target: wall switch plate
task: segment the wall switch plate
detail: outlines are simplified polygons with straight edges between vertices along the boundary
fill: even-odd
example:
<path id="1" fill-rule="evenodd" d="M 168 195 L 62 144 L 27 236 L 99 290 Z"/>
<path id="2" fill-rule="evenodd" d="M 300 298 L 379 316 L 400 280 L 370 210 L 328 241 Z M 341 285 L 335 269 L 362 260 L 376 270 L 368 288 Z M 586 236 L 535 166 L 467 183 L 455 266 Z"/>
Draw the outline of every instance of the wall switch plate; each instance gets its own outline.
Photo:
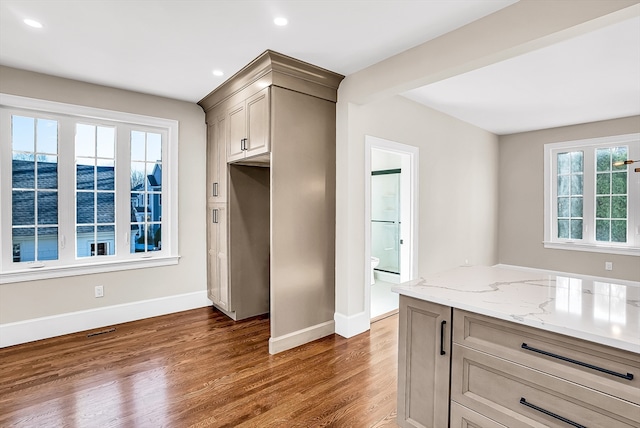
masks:
<path id="1" fill-rule="evenodd" d="M 611 262 L 605 262 L 605 270 L 610 271 L 614 270 L 613 269 L 613 263 Z"/>
<path id="2" fill-rule="evenodd" d="M 100 298 L 104 296 L 104 290 L 102 285 L 98 285 L 100 286 L 95 286 L 94 293 L 95 291 L 95 296 L 96 298 Z"/>

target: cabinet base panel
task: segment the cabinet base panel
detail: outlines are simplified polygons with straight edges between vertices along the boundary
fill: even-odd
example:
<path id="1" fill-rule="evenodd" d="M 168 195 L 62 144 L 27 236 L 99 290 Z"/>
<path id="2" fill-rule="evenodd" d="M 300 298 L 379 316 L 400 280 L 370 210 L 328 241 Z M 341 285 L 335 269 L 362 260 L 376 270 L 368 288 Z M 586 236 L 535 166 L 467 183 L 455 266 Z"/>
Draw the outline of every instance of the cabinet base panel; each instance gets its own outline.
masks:
<path id="1" fill-rule="evenodd" d="M 332 320 L 300 330 L 278 337 L 271 337 L 269 340 L 269 354 L 275 354 L 290 349 L 335 333 L 335 322 Z"/>
<path id="2" fill-rule="evenodd" d="M 224 314 L 235 321 L 237 321 L 237 315 L 235 311 L 228 311 L 213 303 L 213 309 L 223 313 Z"/>

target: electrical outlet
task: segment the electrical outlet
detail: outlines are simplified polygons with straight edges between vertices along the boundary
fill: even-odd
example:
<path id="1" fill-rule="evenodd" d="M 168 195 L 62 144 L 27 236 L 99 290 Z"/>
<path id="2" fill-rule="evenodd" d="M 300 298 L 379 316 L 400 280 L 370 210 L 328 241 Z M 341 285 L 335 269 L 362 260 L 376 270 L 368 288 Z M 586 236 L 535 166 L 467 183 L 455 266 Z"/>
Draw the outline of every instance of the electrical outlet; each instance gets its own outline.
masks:
<path id="1" fill-rule="evenodd" d="M 96 298 L 100 298 L 104 296 L 104 290 L 102 285 L 98 285 L 100 286 L 95 286 L 94 293 L 95 291 L 95 296 Z"/>
<path id="2" fill-rule="evenodd" d="M 611 262 L 605 262 L 605 270 L 610 271 L 614 270 L 613 269 L 613 263 Z"/>

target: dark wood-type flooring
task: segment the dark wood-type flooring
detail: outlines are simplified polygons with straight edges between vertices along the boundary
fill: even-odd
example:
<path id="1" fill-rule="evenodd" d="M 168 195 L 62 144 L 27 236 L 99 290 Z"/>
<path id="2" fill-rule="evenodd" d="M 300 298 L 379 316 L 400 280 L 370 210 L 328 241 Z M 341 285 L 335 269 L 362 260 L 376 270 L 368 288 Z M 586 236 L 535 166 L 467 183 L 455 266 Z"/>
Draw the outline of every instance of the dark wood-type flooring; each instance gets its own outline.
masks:
<path id="1" fill-rule="evenodd" d="M 268 354 L 269 319 L 263 316 L 236 323 L 212 308 L 203 308 L 117 325 L 114 332 L 87 337 L 88 331 L 0 349 L 0 427 L 351 427 L 396 427 L 397 315 L 374 322 L 370 331 L 349 339 L 334 335 L 276 355 Z"/>

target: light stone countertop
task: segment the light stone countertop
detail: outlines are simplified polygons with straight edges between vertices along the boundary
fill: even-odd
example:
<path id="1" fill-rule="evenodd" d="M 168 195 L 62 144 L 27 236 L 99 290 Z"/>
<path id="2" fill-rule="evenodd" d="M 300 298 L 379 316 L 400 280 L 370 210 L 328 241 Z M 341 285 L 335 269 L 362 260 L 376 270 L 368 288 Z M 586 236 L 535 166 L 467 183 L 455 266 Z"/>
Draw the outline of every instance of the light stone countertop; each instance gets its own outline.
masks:
<path id="1" fill-rule="evenodd" d="M 473 266 L 457 268 L 432 276 L 411 281 L 392 287 L 392 291 L 411 297 L 481 314 L 634 352 L 640 354 L 640 282 L 618 280 L 524 268 L 496 266 L 488 267 Z"/>

